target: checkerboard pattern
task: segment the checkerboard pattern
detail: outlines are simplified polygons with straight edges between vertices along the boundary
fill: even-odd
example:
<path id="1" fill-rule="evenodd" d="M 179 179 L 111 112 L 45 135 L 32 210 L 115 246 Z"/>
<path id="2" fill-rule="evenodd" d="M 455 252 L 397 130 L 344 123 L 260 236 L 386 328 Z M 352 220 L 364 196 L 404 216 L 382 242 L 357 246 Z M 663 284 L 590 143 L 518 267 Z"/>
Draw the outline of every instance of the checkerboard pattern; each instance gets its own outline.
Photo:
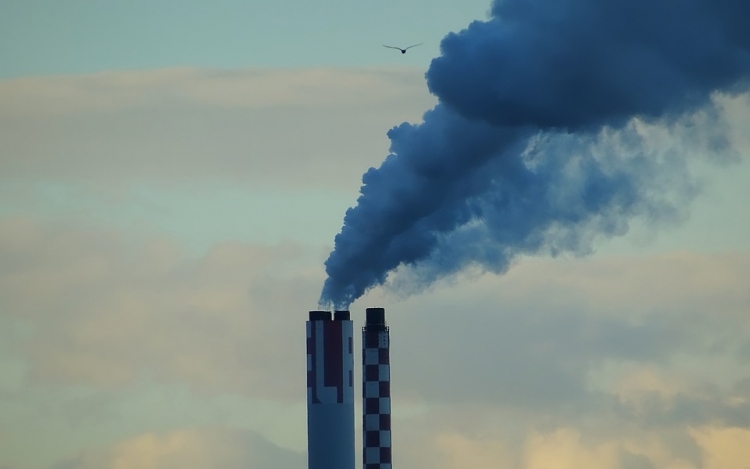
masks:
<path id="1" fill-rule="evenodd" d="M 389 343 L 389 332 L 387 327 L 369 330 L 366 326 L 363 330 L 363 469 L 391 469 L 391 421 Z"/>

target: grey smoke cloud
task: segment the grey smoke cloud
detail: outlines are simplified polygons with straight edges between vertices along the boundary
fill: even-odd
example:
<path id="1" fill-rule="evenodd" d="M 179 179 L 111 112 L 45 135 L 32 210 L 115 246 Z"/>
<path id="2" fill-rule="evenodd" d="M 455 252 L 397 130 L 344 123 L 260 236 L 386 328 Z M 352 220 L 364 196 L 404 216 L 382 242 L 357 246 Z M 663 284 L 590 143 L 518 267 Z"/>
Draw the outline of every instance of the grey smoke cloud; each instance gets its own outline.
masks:
<path id="1" fill-rule="evenodd" d="M 547 0 L 494 2 L 490 20 L 473 22 L 466 30 L 446 36 L 441 43 L 442 56 L 434 59 L 426 75 L 428 87 L 440 103 L 425 114 L 421 125 L 404 123 L 389 130 L 390 153 L 380 167 L 365 172 L 357 205 L 347 211 L 333 250 L 325 264 L 328 276 L 319 303 L 346 307 L 372 287 L 385 283 L 389 273 L 401 266 L 416 267 L 424 274 L 416 278 L 415 289 L 476 263 L 493 272 L 505 272 L 513 258 L 522 253 L 587 251 L 596 237 L 622 235 L 633 218 L 643 216 L 650 220 L 673 219 L 695 192 L 682 154 L 656 155 L 638 126 L 644 123 L 669 127 L 692 126 L 702 145 L 697 151 L 722 154 L 732 149 L 721 122 L 707 121 L 704 128 L 696 127 L 697 116 L 716 113 L 713 98 L 717 93 L 734 94 L 746 91 L 750 74 L 750 34 L 738 18 L 750 18 L 750 6 L 739 0 L 652 3 L 644 1 Z"/>

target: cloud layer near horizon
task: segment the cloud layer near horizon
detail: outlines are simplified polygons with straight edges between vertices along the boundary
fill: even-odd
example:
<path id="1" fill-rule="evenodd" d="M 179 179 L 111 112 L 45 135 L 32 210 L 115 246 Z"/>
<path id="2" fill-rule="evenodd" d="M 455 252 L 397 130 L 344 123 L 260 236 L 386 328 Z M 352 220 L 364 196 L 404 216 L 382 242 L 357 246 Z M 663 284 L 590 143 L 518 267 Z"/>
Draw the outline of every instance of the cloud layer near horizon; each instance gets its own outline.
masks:
<path id="1" fill-rule="evenodd" d="M 55 465 L 52 469 L 98 469 L 111 467 L 115 469 L 177 469 L 181 468 L 200 469 L 218 468 L 239 469 L 250 467 L 273 469 L 285 469 L 293 467 L 302 467 L 305 462 L 303 455 L 276 447 L 251 432 L 233 429 L 209 428 L 184 429 L 164 434 L 145 433 L 117 443 L 107 448 L 98 448 L 84 451 L 74 458 Z"/>
<path id="2" fill-rule="evenodd" d="M 317 301 L 327 240 L 307 244 L 283 238 L 269 244 L 234 236 L 209 238 L 203 251 L 187 251 L 183 232 L 140 229 L 100 216 L 124 203 L 121 187 L 145 181 L 165 195 L 190 187 L 195 199 L 210 199 L 217 185 L 239 190 L 267 185 L 309 196 L 319 186 L 332 186 L 346 197 L 355 192 L 362 171 L 385 155 L 387 125 L 419 114 L 428 100 L 418 73 L 377 71 L 233 73 L 182 70 L 29 80 L 25 101 L 22 88 L 5 88 L 0 130 L 2 203 L 20 210 L 0 212 L 0 465 L 13 469 L 145 469 L 194 463 L 195 467 L 304 467 L 303 319 Z M 393 336 L 394 455 L 403 467 L 446 469 L 495 466 L 505 469 L 538 469 L 552 464 L 579 469 L 742 469 L 750 424 L 750 333 L 748 329 L 750 253 L 746 243 L 730 251 L 706 238 L 710 248 L 698 253 L 681 245 L 620 255 L 601 253 L 586 258 L 520 258 L 503 278 L 471 271 L 443 280 L 423 295 L 405 298 L 395 281 L 390 289 L 373 291 L 352 307 L 358 321 L 365 306 L 386 306 Z M 729 214 L 700 233 L 741 232 L 743 200 L 720 199 L 710 212 Z M 52 203 L 58 196 L 52 183 L 85 189 L 76 201 L 96 201 L 96 209 L 64 210 Z M 747 150 L 746 101 L 729 102 L 737 148 Z M 39 196 L 40 189 L 52 207 L 48 214 L 30 213 L 22 202 Z M 337 102 L 334 111 L 320 104 L 344 85 L 358 90 Z M 187 207 L 196 224 L 216 223 L 204 213 L 221 207 Z M 272 132 L 249 135 L 246 129 L 265 116 Z M 222 147 L 214 154 L 195 144 L 199 137 Z M 190 136 L 190 120 L 212 131 Z M 313 226 L 285 226 L 286 234 L 312 231 Z M 289 100 L 267 102 L 270 88 Z M 275 223 L 271 215 L 250 220 L 259 225 Z M 322 175 L 332 167 L 340 179 L 332 181 Z M 740 171 L 714 182 L 721 187 Z M 175 94 L 160 102 L 165 87 Z M 169 217 L 165 209 L 150 216 Z"/>
<path id="3" fill-rule="evenodd" d="M 434 445 L 447 455 L 439 467 L 460 468 L 483 457 L 508 457 L 507 467 L 538 468 L 549 452 L 561 451 L 582 467 L 619 467 L 622 451 L 634 452 L 657 464 L 661 457 L 681 458 L 684 450 L 668 436 L 676 432 L 695 453 L 719 456 L 711 445 L 729 444 L 750 426 L 750 405 L 746 359 L 750 344 L 746 312 L 750 301 L 744 279 L 750 278 L 750 257 L 747 253 L 705 254 L 678 252 L 646 257 L 601 257 L 584 260 L 526 260 L 502 278 L 487 275 L 470 277 L 405 301 L 386 296 L 367 297 L 367 301 L 388 305 L 393 338 L 395 410 L 400 428 L 396 455 L 416 467 L 431 467 L 424 448 Z M 109 408 L 148 379 L 161 386 L 185 386 L 196 404 L 231 394 L 301 407 L 303 343 L 293 340 L 305 317 L 302 307 L 313 299 L 323 273 L 313 267 L 321 258 L 293 246 L 266 247 L 236 244 L 218 246 L 200 259 L 188 260 L 166 238 L 134 247 L 115 233 L 44 225 L 17 218 L 0 222 L 0 306 L 6 322 L 24 324 L 33 332 L 13 338 L 10 353 L 28 363 L 27 371 L 3 400 L 4 406 L 24 403 L 24 389 L 95 388 Z M 160 448 L 153 453 L 179 461 L 194 449 L 173 449 L 171 436 L 143 437 L 106 449 L 108 455 L 148 440 Z M 660 453 L 630 433 L 647 432 L 667 448 Z M 523 451 L 498 449 L 517 439 L 524 441 Z M 70 468 L 89 468 L 88 455 Z M 218 453 L 217 438 L 202 443 Z M 72 400 L 59 405 L 75 415 Z M 31 411 L 25 416 L 33 421 L 42 415 Z M 285 443 L 300 450 L 298 441 Z M 711 468 L 696 461 L 694 468 Z M 212 424 L 223 426 L 220 416 Z M 526 465 L 514 466 L 519 457 Z"/>

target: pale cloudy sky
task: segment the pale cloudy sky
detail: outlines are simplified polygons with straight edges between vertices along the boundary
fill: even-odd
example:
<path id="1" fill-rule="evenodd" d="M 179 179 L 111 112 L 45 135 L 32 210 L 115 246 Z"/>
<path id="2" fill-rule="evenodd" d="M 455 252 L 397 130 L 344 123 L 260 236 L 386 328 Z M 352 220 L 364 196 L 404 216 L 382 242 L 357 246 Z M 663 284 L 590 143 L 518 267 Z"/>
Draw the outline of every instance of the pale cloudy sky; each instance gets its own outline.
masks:
<path id="1" fill-rule="evenodd" d="M 323 266 L 347 208 L 355 204 L 363 173 L 388 155 L 387 130 L 405 121 L 416 122 L 438 101 L 426 89 L 424 74 L 443 36 L 487 15 L 489 1 L 337 2 L 144 1 L 112 2 L 11 0 L 0 3 L 0 469 L 306 468 L 304 326 L 307 311 L 316 308 L 325 274 Z M 699 191 L 673 221 L 634 222 L 625 236 L 596 240 L 591 254 L 522 257 L 502 276 L 470 269 L 414 294 L 408 271 L 400 271 L 390 288 L 376 288 L 351 306 L 355 320 L 361 323 L 365 306 L 385 306 L 392 335 L 394 458 L 399 467 L 418 469 L 745 469 L 750 466 L 750 219 L 750 99 L 718 97 L 736 158 L 713 165 L 699 156 L 688 161 Z M 404 55 L 380 46 L 391 44 L 426 43 Z M 668 138 L 663 148 L 684 148 Z"/>

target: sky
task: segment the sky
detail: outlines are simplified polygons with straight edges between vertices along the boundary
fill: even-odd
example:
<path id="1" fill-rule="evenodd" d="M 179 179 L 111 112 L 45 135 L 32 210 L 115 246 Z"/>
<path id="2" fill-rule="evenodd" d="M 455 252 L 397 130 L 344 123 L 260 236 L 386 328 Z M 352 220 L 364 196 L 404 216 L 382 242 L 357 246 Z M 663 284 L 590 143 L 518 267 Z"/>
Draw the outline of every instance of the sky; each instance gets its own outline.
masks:
<path id="1" fill-rule="evenodd" d="M 327 274 L 325 266 L 348 208 L 356 206 L 364 172 L 380 166 L 392 150 L 388 132 L 405 121 L 418 126 L 427 111 L 448 98 L 429 70 L 444 37 L 490 17 L 490 0 L 381 2 L 161 1 L 0 1 L 0 469 L 306 468 L 304 326 L 308 310 L 316 309 Z M 527 251 L 513 257 L 505 270 L 477 261 L 425 282 L 426 264 L 401 266 L 350 305 L 354 320 L 361 323 L 366 306 L 385 307 L 391 335 L 394 458 L 398 467 L 446 469 L 493 467 L 504 469 L 744 469 L 750 466 L 750 320 L 750 98 L 747 94 L 713 93 L 712 112 L 670 125 L 657 119 L 638 121 L 650 156 L 680 163 L 669 177 L 649 179 L 648 193 L 654 197 L 688 187 L 668 216 L 631 217 L 616 235 L 590 236 L 584 249 Z M 727 146 L 715 153 L 698 139 L 719 125 L 726 132 Z M 577 149 L 562 137 L 546 153 L 564 158 Z M 404 55 L 381 45 L 404 46 L 424 42 Z"/>

